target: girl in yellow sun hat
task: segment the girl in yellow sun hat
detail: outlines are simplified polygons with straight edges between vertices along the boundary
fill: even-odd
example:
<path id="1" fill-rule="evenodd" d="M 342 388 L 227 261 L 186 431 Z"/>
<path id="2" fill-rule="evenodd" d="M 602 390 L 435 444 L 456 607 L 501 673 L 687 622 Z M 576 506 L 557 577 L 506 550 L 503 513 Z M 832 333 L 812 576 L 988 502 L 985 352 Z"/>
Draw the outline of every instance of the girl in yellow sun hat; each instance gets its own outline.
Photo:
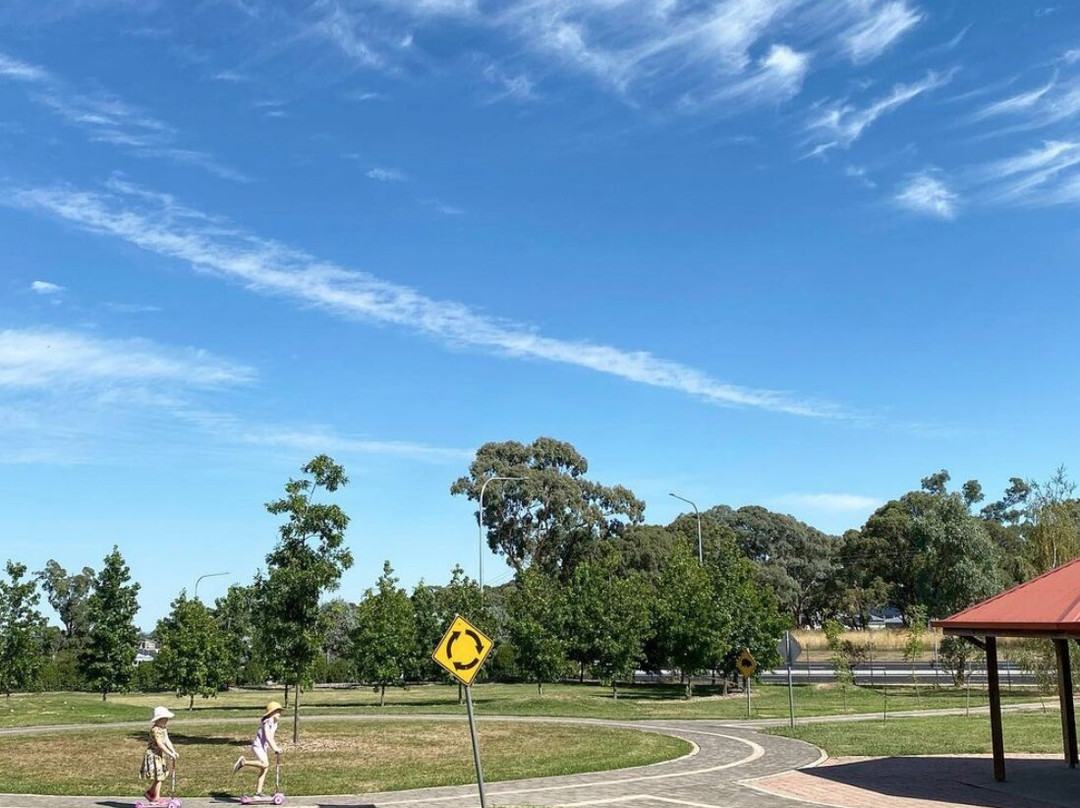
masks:
<path id="1" fill-rule="evenodd" d="M 259 769 L 255 797 L 262 798 L 266 796 L 263 792 L 264 783 L 269 767 L 269 761 L 268 752 L 272 750 L 276 755 L 280 755 L 283 751 L 275 739 L 279 716 L 284 709 L 278 701 L 270 701 L 266 706 L 251 748 L 256 759 L 252 761 L 247 759 L 242 755 L 235 762 L 232 770 L 234 774 L 246 766 L 252 766 Z"/>

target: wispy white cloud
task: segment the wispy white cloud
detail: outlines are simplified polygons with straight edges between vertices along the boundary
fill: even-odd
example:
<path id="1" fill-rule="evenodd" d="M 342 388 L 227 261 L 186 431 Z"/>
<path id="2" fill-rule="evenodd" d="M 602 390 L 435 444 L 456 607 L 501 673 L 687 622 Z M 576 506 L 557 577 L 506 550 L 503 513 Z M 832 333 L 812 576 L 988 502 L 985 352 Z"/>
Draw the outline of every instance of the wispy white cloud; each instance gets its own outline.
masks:
<path id="1" fill-rule="evenodd" d="M 366 273 L 348 270 L 276 242 L 259 238 L 226 223 L 180 205 L 169 196 L 114 183 L 113 193 L 84 192 L 66 187 L 27 188 L 3 193 L 8 204 L 53 215 L 87 231 L 112 236 L 158 255 L 190 263 L 194 268 L 244 285 L 253 291 L 290 298 L 342 316 L 395 325 L 430 337 L 448 345 L 489 351 L 502 356 L 544 361 L 584 368 L 628 381 L 676 391 L 718 404 L 747 407 L 817 418 L 853 417 L 840 407 L 781 392 L 746 387 L 723 382 L 698 369 L 642 351 L 627 350 L 595 342 L 547 337 L 526 326 L 480 314 L 459 302 L 433 300 L 411 288 L 383 280 Z"/>
<path id="2" fill-rule="evenodd" d="M 924 15 L 901 0 L 891 0 L 887 2 L 873 2 L 873 0 L 856 0 L 856 4 L 864 8 L 863 18 L 849 29 L 843 37 L 845 45 L 852 61 L 856 64 L 865 64 L 875 59 L 894 44 L 906 33 L 924 19 Z"/>
<path id="3" fill-rule="evenodd" d="M 0 53 L 0 80 L 8 79 L 27 84 L 31 100 L 52 112 L 67 124 L 82 131 L 91 142 L 113 145 L 139 157 L 164 159 L 171 162 L 196 166 L 224 179 L 243 182 L 249 179 L 241 173 L 222 163 L 208 153 L 178 146 L 179 133 L 175 128 L 116 96 L 102 91 L 81 92 L 41 67 L 26 64 Z"/>
<path id="4" fill-rule="evenodd" d="M 503 71 L 500 67 L 493 63 L 489 63 L 483 67 L 482 74 L 485 80 L 497 89 L 488 100 L 492 103 L 506 99 L 510 99 L 521 102 L 537 100 L 536 84 L 532 78 L 525 73 L 511 74 Z"/>
<path id="5" fill-rule="evenodd" d="M 930 172 L 924 172 L 911 177 L 899 189 L 894 197 L 895 204 L 903 208 L 918 213 L 950 221 L 955 217 L 959 196 L 946 185 L 941 179 Z"/>
<path id="6" fill-rule="evenodd" d="M 251 367 L 196 349 L 176 349 L 142 339 L 110 339 L 76 331 L 56 329 L 12 329 L 0 331 L 0 463 L 65 465 L 125 462 L 149 452 L 159 460 L 161 453 L 184 452 L 194 445 L 201 456 L 207 452 L 246 457 L 259 450 L 393 457 L 422 462 L 459 464 L 473 452 L 410 441 L 382 440 L 346 435 L 327 426 L 261 424 L 226 410 L 208 408 L 204 402 L 255 382 L 257 373 Z"/>
<path id="7" fill-rule="evenodd" d="M 231 440 L 250 445 L 291 449 L 310 454 L 320 452 L 339 454 L 372 454 L 392 456 L 435 462 L 459 463 L 475 457 L 475 449 L 454 449 L 407 441 L 394 441 L 374 440 L 343 435 L 331 429 L 323 427 L 301 429 L 286 427 L 253 427 L 240 425 L 240 429 L 232 428 L 225 430 Z"/>
<path id="8" fill-rule="evenodd" d="M 538 76 L 557 74 L 582 76 L 631 103 L 716 111 L 709 99 L 722 99 L 745 108 L 781 102 L 799 93 L 815 56 L 845 55 L 862 65 L 878 57 L 921 21 L 924 15 L 905 0 L 714 0 L 710 2 L 678 2 L 674 0 L 512 0 L 494 5 L 467 0 L 377 0 L 364 4 L 347 0 L 320 0 L 310 5 L 302 23 L 306 36 L 331 42 L 338 51 L 360 66 L 392 71 L 401 67 L 403 37 L 410 41 L 413 28 L 438 27 L 452 16 L 456 23 L 501 41 L 515 57 L 512 68 L 500 62 L 501 76 L 488 69 L 487 81 L 504 87 L 504 97 L 531 100 Z"/>
<path id="9" fill-rule="evenodd" d="M 200 350 L 169 350 L 145 340 L 109 340 L 75 332 L 52 329 L 8 330 L 0 331 L 0 389 L 69 387 L 89 383 L 119 384 L 168 382 L 188 387 L 208 387 L 249 383 L 256 374 L 250 367 L 227 361 Z"/>
<path id="10" fill-rule="evenodd" d="M 138 304 L 118 302 L 106 302 L 104 305 L 107 310 L 112 312 L 124 314 L 156 313 L 163 311 L 162 307 L 148 304 Z"/>
<path id="11" fill-rule="evenodd" d="M 398 170 L 384 167 L 374 167 L 366 172 L 366 176 L 371 179 L 382 182 L 402 182 L 407 180 L 408 178 L 404 173 Z"/>
<path id="12" fill-rule="evenodd" d="M 49 296 L 58 294 L 65 291 L 65 287 L 52 282 L 39 280 L 34 280 L 30 285 L 30 291 L 43 295 Z"/>
<path id="13" fill-rule="evenodd" d="M 1045 96 L 1053 90 L 1057 82 L 1056 75 L 1045 85 L 1025 92 L 1013 95 L 986 105 L 977 111 L 973 116 L 975 120 L 981 120 L 986 118 L 1025 112 L 1035 108 Z"/>
<path id="14" fill-rule="evenodd" d="M 943 86 L 951 80 L 952 74 L 940 74 L 930 70 L 922 80 L 909 84 L 896 84 L 890 93 L 863 107 L 846 102 L 829 105 L 808 123 L 808 130 L 815 144 L 810 152 L 810 156 L 818 156 L 836 148 L 847 148 L 861 137 L 867 129 L 883 116 L 892 112 L 923 94 Z"/>
<path id="15" fill-rule="evenodd" d="M 51 81 L 51 77 L 47 70 L 41 67 L 17 60 L 0 52 L 0 77 L 11 80 L 41 84 Z"/>
<path id="16" fill-rule="evenodd" d="M 834 513 L 842 513 L 856 511 L 866 512 L 872 511 L 884 503 L 881 499 L 867 496 L 847 493 L 794 493 L 781 496 L 776 501 L 782 505 L 805 508 L 816 511 Z"/>
<path id="17" fill-rule="evenodd" d="M 1026 152 L 980 165 L 972 173 L 972 182 L 977 187 L 980 201 L 991 204 L 1047 205 L 1070 204 L 1080 201 L 1080 142 L 1049 140 Z"/>

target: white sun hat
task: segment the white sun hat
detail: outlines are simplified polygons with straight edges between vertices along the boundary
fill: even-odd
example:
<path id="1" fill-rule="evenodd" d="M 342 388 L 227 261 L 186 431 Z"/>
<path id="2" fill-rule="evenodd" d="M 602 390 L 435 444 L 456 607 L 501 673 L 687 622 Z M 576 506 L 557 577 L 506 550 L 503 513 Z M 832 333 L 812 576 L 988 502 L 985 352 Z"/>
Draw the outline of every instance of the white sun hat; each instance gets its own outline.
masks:
<path id="1" fill-rule="evenodd" d="M 163 706 L 159 706 L 154 708 L 154 709 L 151 721 L 151 725 L 155 724 L 158 720 L 165 719 L 171 719 L 175 714 Z"/>

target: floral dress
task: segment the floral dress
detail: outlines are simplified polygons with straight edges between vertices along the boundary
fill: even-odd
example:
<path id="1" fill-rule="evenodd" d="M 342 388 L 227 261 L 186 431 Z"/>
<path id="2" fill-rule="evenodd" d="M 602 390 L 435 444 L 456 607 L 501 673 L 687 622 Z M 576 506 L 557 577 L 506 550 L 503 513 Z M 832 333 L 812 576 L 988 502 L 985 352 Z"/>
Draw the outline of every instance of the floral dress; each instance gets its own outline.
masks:
<path id="1" fill-rule="evenodd" d="M 151 730 L 150 737 L 144 756 L 140 771 L 140 778 L 155 780 L 161 782 L 167 780 L 168 770 L 166 751 L 171 745 L 166 727 L 153 726 Z"/>

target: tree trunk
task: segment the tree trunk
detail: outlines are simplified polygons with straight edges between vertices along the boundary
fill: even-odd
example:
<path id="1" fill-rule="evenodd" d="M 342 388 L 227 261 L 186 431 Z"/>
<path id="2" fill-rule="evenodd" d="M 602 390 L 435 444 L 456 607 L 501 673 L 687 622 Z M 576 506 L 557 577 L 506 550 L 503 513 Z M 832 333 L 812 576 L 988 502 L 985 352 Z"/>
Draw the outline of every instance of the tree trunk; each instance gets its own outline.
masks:
<path id="1" fill-rule="evenodd" d="M 300 696 L 300 685 L 298 681 L 296 685 L 296 693 L 293 707 L 294 711 L 293 742 L 294 746 L 298 743 L 299 735 L 299 718 Z M 286 688 L 287 693 L 288 688 Z"/>
<path id="2" fill-rule="evenodd" d="M 385 704 L 385 699 L 386 685 L 382 684 L 380 687 L 380 701 L 379 706 L 384 708 Z"/>
<path id="3" fill-rule="evenodd" d="M 464 704 L 464 694 L 463 685 L 460 683 L 458 683 L 458 705 Z"/>
<path id="4" fill-rule="evenodd" d="M 194 697 L 194 693 L 190 693 L 192 694 L 189 694 L 189 708 L 188 706 L 189 711 L 193 710 Z"/>
<path id="5" fill-rule="evenodd" d="M 687 699 L 691 699 L 693 695 L 693 685 L 692 678 L 688 678 L 686 684 L 685 695 Z"/>
<path id="6" fill-rule="evenodd" d="M 579 665 L 579 682 L 582 683 L 584 682 L 585 670 L 585 665 L 582 661 Z"/>
<path id="7" fill-rule="evenodd" d="M 289 700 L 290 688 L 289 684 L 285 684 L 284 691 L 283 706 L 288 707 L 289 705 Z"/>
<path id="8" fill-rule="evenodd" d="M 612 688 L 613 700 L 617 700 L 618 697 L 617 684 L 616 680 L 613 677 L 612 682 Z"/>
<path id="9" fill-rule="evenodd" d="M 107 689 L 103 689 L 102 694 L 102 700 L 104 703 L 107 699 Z"/>
<path id="10" fill-rule="evenodd" d="M 537 683 L 538 690 L 538 694 L 541 698 L 543 695 L 543 682 L 538 680 Z"/>

